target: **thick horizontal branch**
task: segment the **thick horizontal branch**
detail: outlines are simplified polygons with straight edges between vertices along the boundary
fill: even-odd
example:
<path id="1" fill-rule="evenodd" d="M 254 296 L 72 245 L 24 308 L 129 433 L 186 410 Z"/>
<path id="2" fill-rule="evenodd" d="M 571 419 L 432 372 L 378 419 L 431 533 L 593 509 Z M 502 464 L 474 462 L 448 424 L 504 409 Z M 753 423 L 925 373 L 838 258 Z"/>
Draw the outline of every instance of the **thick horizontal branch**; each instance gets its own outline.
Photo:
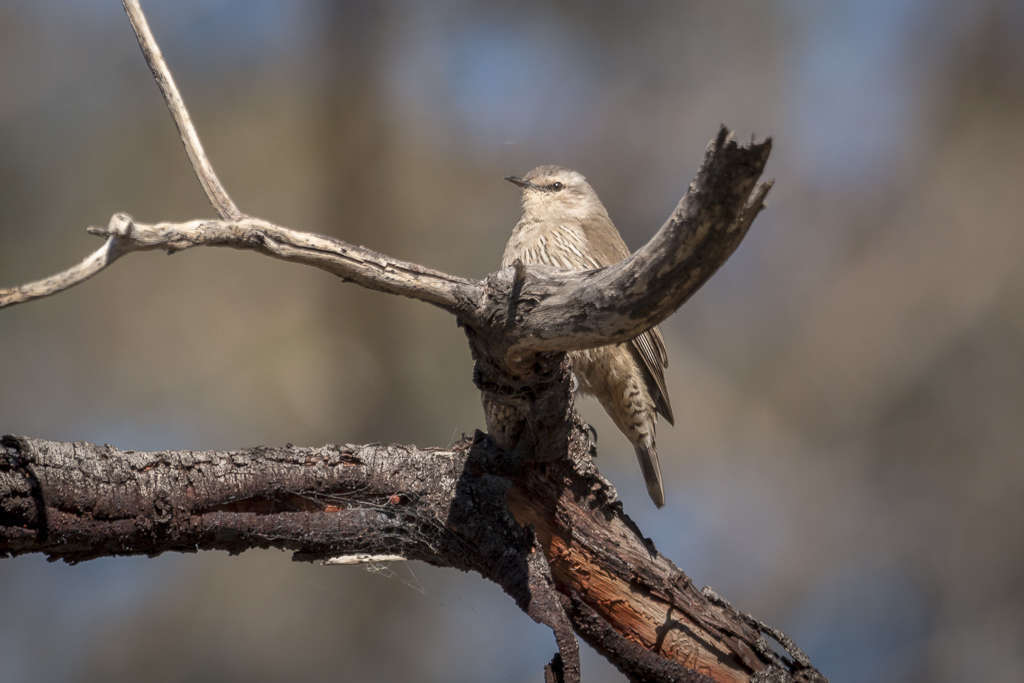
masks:
<path id="1" fill-rule="evenodd" d="M 69 443 L 5 437 L 0 448 L 0 554 L 45 553 L 52 559 L 77 561 L 99 556 L 218 549 L 236 553 L 252 547 L 276 547 L 324 557 L 358 553 L 398 555 L 435 562 L 445 557 L 455 539 L 438 533 L 419 534 L 412 531 L 440 524 L 446 519 L 452 485 L 461 472 L 465 456 L 451 451 L 400 447 L 334 445 L 315 448 L 260 448 L 241 451 L 132 452 L 86 443 Z"/>
<path id="2" fill-rule="evenodd" d="M 542 468 L 528 467 L 500 452 L 483 435 L 445 450 L 383 445 L 259 448 L 235 451 L 167 451 L 139 453 L 86 443 L 68 443 L 9 436 L 0 441 L 0 556 L 37 552 L 74 562 L 100 556 L 218 549 L 236 553 L 256 546 L 293 550 L 297 559 L 326 561 L 339 556 L 398 556 L 476 572 L 501 585 L 532 618 L 555 628 L 563 658 L 575 656 L 567 623 L 633 679 L 702 680 L 743 681 L 772 672 L 784 673 L 782 680 L 818 680 L 804 658 L 783 658 L 765 645 L 765 635 L 785 637 L 736 612 L 717 596 L 711 601 L 645 539 L 622 511 L 613 490 L 584 457 Z"/>

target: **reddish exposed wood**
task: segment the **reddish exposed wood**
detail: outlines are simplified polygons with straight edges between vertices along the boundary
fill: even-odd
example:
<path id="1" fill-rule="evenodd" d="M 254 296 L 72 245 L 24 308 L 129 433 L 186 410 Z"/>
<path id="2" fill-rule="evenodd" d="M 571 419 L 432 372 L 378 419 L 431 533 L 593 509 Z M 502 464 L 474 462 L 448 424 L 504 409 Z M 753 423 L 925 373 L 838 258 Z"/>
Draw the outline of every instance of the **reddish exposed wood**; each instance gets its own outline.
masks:
<path id="1" fill-rule="evenodd" d="M 593 505 L 600 496 L 576 499 L 567 488 L 552 507 L 550 498 L 539 494 L 537 489 L 517 486 L 509 491 L 509 506 L 518 522 L 533 527 L 549 559 L 553 576 L 560 592 L 576 595 L 625 637 L 646 649 L 673 660 L 714 680 L 732 683 L 750 680 L 750 675 L 768 667 L 751 652 L 742 657 L 718 632 L 704 628 L 707 623 L 721 618 L 717 609 L 703 598 L 684 575 L 638 534 L 618 504 Z"/>

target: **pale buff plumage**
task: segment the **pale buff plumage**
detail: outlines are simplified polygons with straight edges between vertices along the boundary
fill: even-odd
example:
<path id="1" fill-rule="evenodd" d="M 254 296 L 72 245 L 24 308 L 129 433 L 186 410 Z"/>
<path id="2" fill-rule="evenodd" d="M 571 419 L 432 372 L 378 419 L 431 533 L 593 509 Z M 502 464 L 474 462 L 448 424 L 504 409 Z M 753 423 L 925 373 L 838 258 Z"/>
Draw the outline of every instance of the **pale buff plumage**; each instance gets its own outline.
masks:
<path id="1" fill-rule="evenodd" d="M 582 175 L 570 169 L 548 165 L 535 168 L 522 178 L 506 178 L 521 187 L 523 212 L 506 245 L 501 266 L 508 267 L 518 258 L 525 264 L 545 264 L 568 270 L 589 270 L 614 264 L 627 257 L 629 251 L 593 189 Z M 570 359 L 581 390 L 595 396 L 618 427 L 633 445 L 652 500 L 659 507 L 664 504 L 664 491 L 655 441 L 657 414 L 661 414 L 672 424 L 673 418 L 664 379 L 667 356 L 660 332 L 654 327 L 629 342 L 569 353 Z"/>

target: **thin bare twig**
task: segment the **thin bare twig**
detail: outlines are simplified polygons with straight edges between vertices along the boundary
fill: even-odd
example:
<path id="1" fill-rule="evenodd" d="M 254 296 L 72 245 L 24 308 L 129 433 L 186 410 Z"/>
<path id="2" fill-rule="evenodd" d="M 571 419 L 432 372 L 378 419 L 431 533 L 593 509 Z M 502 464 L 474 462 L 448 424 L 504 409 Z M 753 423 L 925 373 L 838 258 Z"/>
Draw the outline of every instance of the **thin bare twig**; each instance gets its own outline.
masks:
<path id="1" fill-rule="evenodd" d="M 46 278 L 9 288 L 0 288 L 0 308 L 22 303 L 51 295 L 69 288 L 82 282 L 104 269 L 127 252 L 120 248 L 116 237 L 110 236 L 103 245 L 76 265 Z"/>
<path id="2" fill-rule="evenodd" d="M 172 74 L 151 31 L 138 0 L 123 0 L 123 5 L 136 36 L 144 57 L 171 113 L 194 171 L 210 202 L 221 217 L 226 220 L 237 220 L 246 216 L 237 207 L 220 181 L 206 154 Z"/>
<path id="3" fill-rule="evenodd" d="M 53 294 L 75 285 L 97 273 L 122 255 L 137 251 L 163 250 L 172 253 L 196 246 L 215 246 L 254 250 L 279 259 L 313 266 L 370 288 L 431 303 L 466 320 L 474 320 L 475 304 L 482 290 L 479 283 L 391 257 L 329 237 L 289 229 L 255 218 L 244 218 L 237 221 L 197 220 L 180 223 L 143 224 L 134 222 L 128 214 L 118 213 L 113 216 L 106 227 L 89 227 L 90 234 L 107 237 L 105 245 L 76 266 L 39 281 L 7 289 L 0 289 L 0 308 Z"/>

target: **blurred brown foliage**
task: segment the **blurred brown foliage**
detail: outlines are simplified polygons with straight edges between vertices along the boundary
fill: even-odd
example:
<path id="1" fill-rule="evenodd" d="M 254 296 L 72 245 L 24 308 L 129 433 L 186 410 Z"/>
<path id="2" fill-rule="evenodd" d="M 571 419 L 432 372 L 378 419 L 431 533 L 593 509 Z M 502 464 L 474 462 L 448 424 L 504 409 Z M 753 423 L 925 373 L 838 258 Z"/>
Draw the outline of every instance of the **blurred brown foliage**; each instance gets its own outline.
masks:
<path id="1" fill-rule="evenodd" d="M 718 123 L 775 138 L 770 204 L 727 266 L 665 326 L 677 425 L 660 433 L 669 505 L 659 513 L 648 504 L 628 446 L 593 402 L 581 406 L 602 435 L 600 463 L 643 530 L 699 583 L 711 584 L 738 605 L 789 631 L 832 680 L 1017 680 L 1024 665 L 1021 576 L 1024 569 L 1024 274 L 1020 203 L 1024 149 L 1023 10 L 1013 2 L 722 3 L 292 3 L 189 0 L 145 5 L 220 177 L 243 210 L 293 227 L 325 233 L 458 274 L 478 276 L 494 269 L 519 207 L 503 176 L 551 161 L 586 172 L 632 247 L 646 241 L 681 195 Z M 322 273 L 245 253 L 202 249 L 173 256 L 134 254 L 76 290 L 0 313 L 0 431 L 137 448 L 210 448 L 284 442 L 389 441 L 445 444 L 483 424 L 467 347 L 452 318 L 423 305 L 347 286 Z M 535 680 L 554 643 L 492 585 L 416 564 L 368 571 L 295 565 L 283 553 L 253 552 L 238 558 L 210 555 L 97 561 L 69 569 L 34 557 L 0 562 L 0 644 L 5 680 L 409 680 Z M 114 3 L 13 2 L 0 9 L 0 285 L 23 282 L 68 266 L 97 245 L 82 229 L 124 209 L 144 221 L 211 216 L 121 11 Z M 619 680 L 592 652 L 583 662 L 586 680 Z"/>

